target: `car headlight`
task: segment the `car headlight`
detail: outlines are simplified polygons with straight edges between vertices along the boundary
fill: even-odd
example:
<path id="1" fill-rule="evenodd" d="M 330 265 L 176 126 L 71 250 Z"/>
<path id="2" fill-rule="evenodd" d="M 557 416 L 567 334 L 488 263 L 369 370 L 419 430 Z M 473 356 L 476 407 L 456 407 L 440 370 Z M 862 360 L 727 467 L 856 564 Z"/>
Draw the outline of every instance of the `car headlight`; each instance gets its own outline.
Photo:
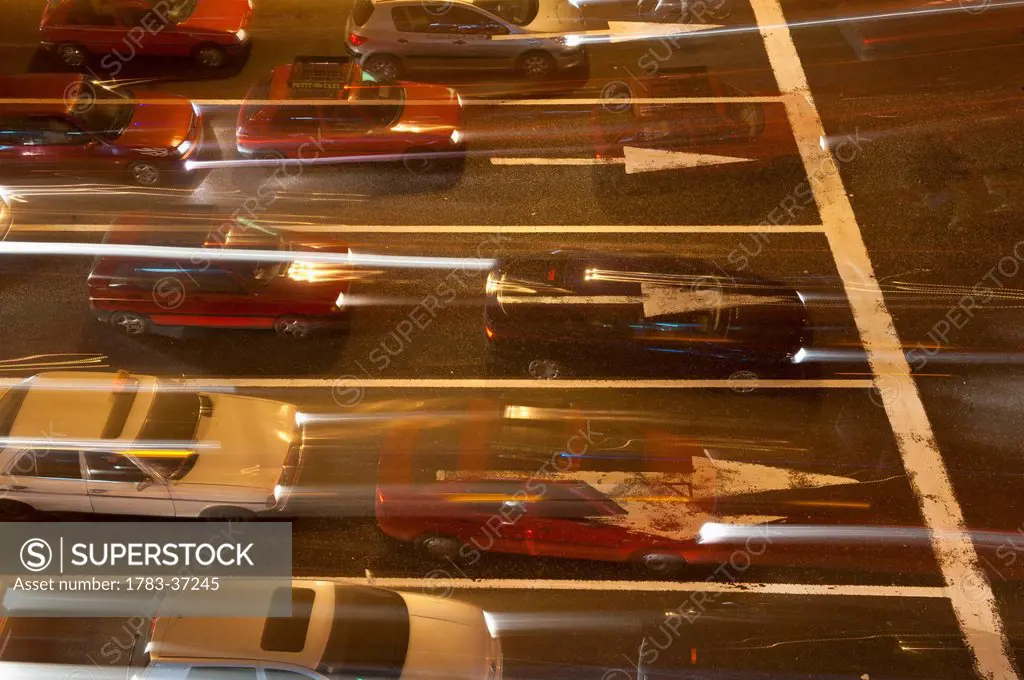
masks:
<path id="1" fill-rule="evenodd" d="M 180 157 L 186 156 L 193 146 L 192 142 L 188 140 L 184 140 L 175 148 Z"/>
<path id="2" fill-rule="evenodd" d="M 273 490 L 273 494 L 275 501 L 279 503 L 284 496 L 285 492 L 281 484 L 276 484 Z"/>
<path id="3" fill-rule="evenodd" d="M 254 1 L 252 0 L 248 0 L 248 5 L 251 11 L 252 10 L 254 9 Z"/>
<path id="4" fill-rule="evenodd" d="M 499 637 L 499 629 L 494 615 L 484 610 L 483 614 L 484 622 L 491 637 L 495 638 Z"/>
<path id="5" fill-rule="evenodd" d="M 462 138 L 461 132 L 458 129 L 454 129 L 451 134 L 450 137 L 451 142 L 453 145 L 457 145 L 461 142 Z"/>
<path id="6" fill-rule="evenodd" d="M 499 285 L 498 281 L 495 278 L 493 272 L 489 273 L 486 281 L 485 290 L 485 295 L 496 295 L 498 291 Z"/>
<path id="7" fill-rule="evenodd" d="M 234 33 L 237 40 L 241 43 L 246 41 L 248 37 L 247 31 L 244 29 L 240 29 Z"/>
<path id="8" fill-rule="evenodd" d="M 344 292 L 339 292 L 339 293 L 334 304 L 335 308 L 339 309 L 343 309 L 346 303 L 346 296 Z"/>
<path id="9" fill-rule="evenodd" d="M 806 349 L 802 347 L 796 351 L 792 357 L 791 361 L 795 364 L 801 363 L 806 360 L 808 354 Z"/>

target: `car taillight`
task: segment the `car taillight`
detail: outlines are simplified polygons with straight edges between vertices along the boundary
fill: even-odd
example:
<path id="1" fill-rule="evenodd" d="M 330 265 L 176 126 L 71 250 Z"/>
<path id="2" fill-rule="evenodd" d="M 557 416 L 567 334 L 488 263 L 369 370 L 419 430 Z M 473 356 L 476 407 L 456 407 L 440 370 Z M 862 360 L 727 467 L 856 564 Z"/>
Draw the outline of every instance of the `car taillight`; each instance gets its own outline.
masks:
<path id="1" fill-rule="evenodd" d="M 362 45 L 367 42 L 367 38 L 358 34 L 354 32 L 351 32 L 348 37 L 348 40 L 351 45 L 357 47 Z"/>

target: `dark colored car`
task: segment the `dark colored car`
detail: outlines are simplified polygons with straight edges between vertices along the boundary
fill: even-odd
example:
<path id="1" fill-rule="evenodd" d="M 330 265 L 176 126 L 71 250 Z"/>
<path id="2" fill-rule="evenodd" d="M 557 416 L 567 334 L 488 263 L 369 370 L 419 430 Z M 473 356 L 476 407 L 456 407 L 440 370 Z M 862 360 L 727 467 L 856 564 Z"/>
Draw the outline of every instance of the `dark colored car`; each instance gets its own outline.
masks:
<path id="1" fill-rule="evenodd" d="M 811 339 L 809 316 L 798 292 L 781 283 L 752 276 L 729 273 L 708 262 L 674 257 L 623 256 L 583 251 L 557 251 L 498 263 L 488 276 L 484 326 L 493 360 L 536 378 L 558 378 L 574 372 L 585 373 L 626 370 L 686 376 L 735 365 L 781 366 L 801 362 Z"/>
<path id="2" fill-rule="evenodd" d="M 297 158 L 306 161 L 337 159 L 401 159 L 410 170 L 423 171 L 457 160 L 463 155 L 462 106 L 456 91 L 444 86 L 409 83 L 378 84 L 348 57 L 300 57 L 295 63 L 277 67 L 251 87 L 237 120 L 237 147 L 241 155 L 258 159 Z"/>
<path id="3" fill-rule="evenodd" d="M 306 337 L 319 327 L 341 323 L 346 318 L 345 297 L 353 274 L 344 264 L 329 264 L 302 260 L 302 251 L 329 251 L 347 253 L 347 248 L 295 242 L 255 228 L 213 231 L 205 238 L 197 233 L 150 236 L 128 231 L 116 232 L 108 241 L 134 245 L 296 251 L 295 260 L 277 262 L 227 261 L 205 258 L 199 250 L 194 256 L 179 259 L 97 258 L 88 277 L 90 307 L 102 321 L 127 334 L 138 335 L 170 328 L 273 329 L 279 336 L 296 339 Z"/>
<path id="4" fill-rule="evenodd" d="M 250 47 L 247 29 L 252 13 L 252 0 L 106 0 L 57 0 L 46 4 L 40 27 L 42 46 L 54 52 L 66 65 L 77 68 L 85 66 L 92 56 L 101 56 L 98 65 L 116 76 L 127 62 L 139 55 L 166 57 L 191 57 L 205 68 L 220 68 L 230 57 L 244 53 Z"/>
<path id="5" fill-rule="evenodd" d="M 123 88 L 113 89 L 79 75 L 59 74 L 27 74 L 0 78 L 0 166 L 7 173 L 20 179 L 57 175 L 123 178 L 141 186 L 156 186 L 187 177 L 186 161 L 196 153 L 202 143 L 203 123 L 199 110 L 187 98 L 151 91 L 136 93 Z"/>

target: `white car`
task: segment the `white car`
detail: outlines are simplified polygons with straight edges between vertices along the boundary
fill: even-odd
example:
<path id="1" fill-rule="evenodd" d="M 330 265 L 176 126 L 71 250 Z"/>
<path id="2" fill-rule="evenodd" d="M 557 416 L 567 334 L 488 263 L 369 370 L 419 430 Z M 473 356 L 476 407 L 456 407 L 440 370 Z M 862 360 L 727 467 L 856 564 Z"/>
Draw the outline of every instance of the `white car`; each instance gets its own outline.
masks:
<path id="1" fill-rule="evenodd" d="M 491 616 L 478 607 L 457 601 L 366 586 L 323 581 L 294 581 L 291 588 L 279 588 L 272 596 L 277 602 L 292 605 L 292 616 L 246 619 L 163 617 L 156 620 L 148 646 L 149 668 L 135 677 L 139 680 L 346 680 L 357 678 L 390 678 L 404 680 L 500 680 L 502 676 L 501 644 Z"/>
<path id="2" fill-rule="evenodd" d="M 301 462 L 304 430 L 292 404 L 266 399 L 183 389 L 178 382 L 125 373 L 52 372 L 33 376 L 0 395 L 0 516 L 20 519 L 39 511 L 239 519 L 285 508 Z"/>

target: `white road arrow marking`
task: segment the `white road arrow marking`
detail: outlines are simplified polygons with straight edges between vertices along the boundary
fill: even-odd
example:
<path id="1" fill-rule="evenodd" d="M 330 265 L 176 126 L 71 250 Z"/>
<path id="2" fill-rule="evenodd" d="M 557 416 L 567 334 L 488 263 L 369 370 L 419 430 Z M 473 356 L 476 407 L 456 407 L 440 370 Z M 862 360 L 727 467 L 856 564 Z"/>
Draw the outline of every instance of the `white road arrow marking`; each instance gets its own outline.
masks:
<path id="1" fill-rule="evenodd" d="M 734 307 L 748 305 L 764 305 L 788 302 L 784 298 L 758 295 L 726 293 L 711 284 L 709 279 L 695 278 L 690 286 L 671 286 L 641 283 L 641 296 L 613 296 L 557 295 L 551 296 L 522 294 L 510 295 L 499 292 L 497 298 L 498 304 L 540 304 L 563 305 L 567 304 L 642 305 L 644 318 L 655 318 L 668 315 L 686 313 L 724 307 Z"/>
<path id="2" fill-rule="evenodd" d="M 553 32 L 531 32 L 516 34 L 490 36 L 492 40 L 535 40 L 539 38 L 565 38 L 570 46 L 579 45 L 584 43 L 605 42 L 617 43 L 630 41 L 654 39 L 724 28 L 724 25 L 710 24 L 678 24 L 622 21 L 608 21 L 608 28 L 579 31 Z"/>
<path id="3" fill-rule="evenodd" d="M 624 156 L 620 158 L 556 158 L 534 157 L 494 157 L 490 158 L 492 165 L 505 165 L 509 166 L 526 165 L 580 166 L 605 165 L 624 165 L 626 174 L 634 174 L 667 170 L 703 167 L 753 161 L 757 159 L 644 148 L 625 146 L 623 150 Z"/>

